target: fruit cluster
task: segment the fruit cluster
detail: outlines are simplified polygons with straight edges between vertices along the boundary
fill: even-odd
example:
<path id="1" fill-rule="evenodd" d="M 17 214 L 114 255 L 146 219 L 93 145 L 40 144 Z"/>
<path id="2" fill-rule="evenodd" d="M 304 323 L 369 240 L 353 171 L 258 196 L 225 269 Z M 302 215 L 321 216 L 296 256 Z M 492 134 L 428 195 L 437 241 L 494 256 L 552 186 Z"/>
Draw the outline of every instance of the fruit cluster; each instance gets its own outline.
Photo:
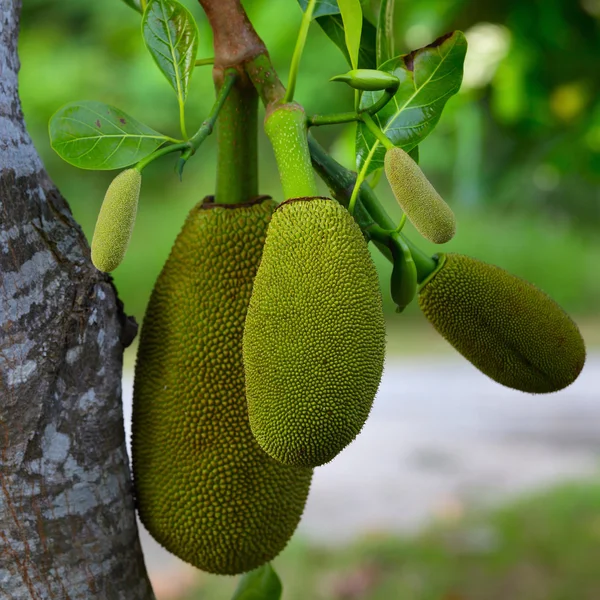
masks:
<path id="1" fill-rule="evenodd" d="M 164 547 L 203 570 L 223 574 L 243 573 L 269 561 L 281 551 L 299 523 L 314 468 L 332 460 L 359 434 L 368 416 L 382 376 L 385 345 L 385 325 L 378 276 L 367 246 L 370 239 L 387 249 L 394 264 L 390 290 L 401 309 L 418 294 L 419 307 L 439 332 L 481 371 L 499 383 L 525 392 L 544 393 L 565 388 L 580 374 L 586 350 L 577 326 L 552 299 L 530 284 L 498 268 L 461 255 L 441 253 L 423 262 L 398 230 L 390 232 L 372 225 L 362 228 L 347 208 L 337 201 L 318 196 L 306 165 L 309 155 L 304 112 L 296 105 L 284 105 L 268 114 L 266 130 L 273 143 L 287 200 L 278 206 L 269 198 L 257 198 L 246 204 L 217 204 L 209 197 L 192 210 L 155 285 L 143 325 L 136 368 L 133 414 L 133 465 L 137 503 L 142 522 Z M 391 187 L 406 215 L 424 237 L 440 244 L 449 240 L 456 230 L 454 215 L 409 155 L 395 147 L 386 152 L 385 168 Z M 131 188 L 139 189 L 137 178 L 131 177 Z"/>

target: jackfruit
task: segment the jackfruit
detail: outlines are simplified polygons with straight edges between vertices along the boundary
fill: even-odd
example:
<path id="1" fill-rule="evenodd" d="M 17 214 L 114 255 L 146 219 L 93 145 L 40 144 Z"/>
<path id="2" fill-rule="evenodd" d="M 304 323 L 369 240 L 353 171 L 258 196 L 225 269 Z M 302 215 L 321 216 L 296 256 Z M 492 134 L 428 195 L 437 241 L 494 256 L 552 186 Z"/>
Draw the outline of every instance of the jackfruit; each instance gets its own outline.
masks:
<path id="1" fill-rule="evenodd" d="M 152 292 L 141 333 L 135 373 L 132 434 L 132 458 L 136 501 L 141 521 L 156 540 L 169 551 L 202 570 L 219 574 L 236 574 L 253 569 L 273 559 L 284 547 L 299 523 L 308 492 L 313 470 L 280 464 L 265 453 L 256 442 L 249 428 L 242 359 L 243 326 L 254 278 L 259 263 L 267 227 L 276 204 L 266 199 L 243 205 L 219 205 L 202 202 L 191 211 Z"/>
<path id="2" fill-rule="evenodd" d="M 141 172 L 134 168 L 122 171 L 112 182 L 107 190 L 97 221 L 91 246 L 91 256 L 94 266 L 99 270 L 106 272 L 112 271 L 122 262 L 128 246 L 135 222 L 142 179 Z"/>
<path id="3" fill-rule="evenodd" d="M 360 229 L 348 211 L 335 201 L 324 198 L 301 198 L 285 202 L 278 207 L 269 226 L 262 259 L 255 279 L 243 335 L 243 353 L 250 424 L 252 431 L 262 448 L 274 458 L 286 464 L 309 466 L 318 466 L 332 460 L 360 431 L 368 415 L 382 375 L 385 341 L 385 327 L 377 273 Z"/>
<path id="4" fill-rule="evenodd" d="M 386 176 L 396 199 L 408 218 L 423 237 L 437 244 L 445 243 L 452 239 L 456 230 L 456 223 L 454 215 L 451 209 L 438 193 L 421 170 L 417 163 L 402 149 L 394 147 L 386 151 L 384 163 Z"/>
<path id="5" fill-rule="evenodd" d="M 498 383 L 521 391 L 533 393 L 548 393 L 564 389 L 577 378 L 583 367 L 586 354 L 584 342 L 577 326 L 556 302 L 532 284 L 499 268 L 469 257 L 457 254 L 440 255 L 440 266 L 421 287 L 419 294 L 419 304 L 424 314 L 442 336 L 476 367 Z"/>

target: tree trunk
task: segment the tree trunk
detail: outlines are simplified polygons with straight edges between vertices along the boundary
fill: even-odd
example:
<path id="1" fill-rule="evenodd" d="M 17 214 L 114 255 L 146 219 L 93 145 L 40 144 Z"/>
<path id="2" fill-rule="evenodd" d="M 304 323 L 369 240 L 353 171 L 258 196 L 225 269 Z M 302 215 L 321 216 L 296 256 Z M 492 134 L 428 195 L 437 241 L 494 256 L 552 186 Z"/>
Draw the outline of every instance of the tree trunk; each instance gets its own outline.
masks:
<path id="1" fill-rule="evenodd" d="M 90 261 L 88 243 L 65 202 L 48 177 L 25 128 L 17 90 L 17 38 L 21 0 L 0 0 L 0 596 L 3 600 L 40 599 L 153 599 L 142 556 L 135 518 L 120 399 L 123 348 L 135 337 L 136 325 L 125 317 L 110 278 L 94 269 Z"/>

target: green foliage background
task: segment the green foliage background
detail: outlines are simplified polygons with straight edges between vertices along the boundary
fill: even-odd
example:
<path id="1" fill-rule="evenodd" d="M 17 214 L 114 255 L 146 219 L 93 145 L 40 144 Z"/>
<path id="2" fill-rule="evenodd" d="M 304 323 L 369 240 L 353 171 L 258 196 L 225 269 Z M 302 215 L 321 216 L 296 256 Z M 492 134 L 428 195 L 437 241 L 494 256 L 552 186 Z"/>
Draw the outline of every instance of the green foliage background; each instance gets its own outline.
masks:
<path id="1" fill-rule="evenodd" d="M 538 284 L 568 309 L 580 315 L 595 313 L 600 302 L 600 279 L 596 275 L 600 252 L 600 84 L 598 73 L 600 50 L 600 4 L 598 0 L 492 1 L 397 0 L 396 43 L 398 54 L 410 51 L 451 30 L 482 31 L 483 45 L 471 42 L 466 74 L 480 74 L 449 102 L 435 132 L 421 146 L 421 167 L 457 212 L 459 227 L 456 238 L 445 248 L 473 255 L 504 267 Z M 139 15 L 119 0 L 99 2 L 29 0 L 24 3 L 20 44 L 22 101 L 27 124 L 49 172 L 71 204 L 72 210 L 90 239 L 105 190 L 116 172 L 102 173 L 78 170 L 64 163 L 49 147 L 47 120 L 60 106 L 75 100 L 97 100 L 114 105 L 168 135 L 178 136 L 177 99 L 143 46 Z M 155 279 L 190 207 L 214 189 L 214 139 L 209 139 L 188 166 L 181 184 L 174 173 L 175 155 L 160 161 L 145 171 L 138 219 L 127 258 L 113 275 L 128 311 L 141 318 Z M 349 110 L 354 93 L 340 84 L 328 83 L 329 77 L 348 70 L 342 55 L 317 26 L 311 28 L 295 96 L 309 111 L 322 113 Z M 301 16 L 297 0 L 248 0 L 243 2 L 258 32 L 266 42 L 278 71 L 285 81 Z M 188 129 L 194 132 L 210 109 L 214 98 L 210 67 L 200 67 L 194 75 L 187 104 Z M 354 126 L 335 126 L 317 131 L 317 136 L 345 166 L 352 166 Z M 273 157 L 265 136 L 261 134 L 261 192 L 282 197 Z M 212 55 L 212 35 L 197 1 L 183 0 L 197 18 L 200 31 L 199 58 Z M 487 68 L 482 61 L 488 31 L 496 32 L 506 43 L 499 61 Z M 392 214 L 400 215 L 385 180 L 377 188 Z M 378 269 L 387 274 L 390 267 L 376 254 Z M 386 288 L 384 296 L 389 312 L 394 310 Z M 413 305 L 406 313 L 417 314 Z"/>

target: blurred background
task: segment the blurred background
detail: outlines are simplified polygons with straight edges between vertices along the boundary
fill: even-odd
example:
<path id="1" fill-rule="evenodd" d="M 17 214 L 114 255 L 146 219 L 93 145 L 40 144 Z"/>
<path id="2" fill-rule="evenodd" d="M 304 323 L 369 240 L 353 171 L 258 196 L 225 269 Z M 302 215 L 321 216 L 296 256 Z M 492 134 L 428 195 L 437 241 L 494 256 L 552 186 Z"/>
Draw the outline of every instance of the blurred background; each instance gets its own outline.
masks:
<path id="1" fill-rule="evenodd" d="M 396 46 L 398 55 L 427 44 L 445 32 L 460 28 L 469 40 L 462 91 L 449 101 L 436 131 L 420 145 L 421 167 L 458 214 L 458 234 L 446 249 L 476 256 L 530 280 L 554 297 L 579 323 L 589 348 L 589 359 L 579 380 L 565 391 L 541 398 L 507 390 L 484 377 L 440 339 L 414 306 L 396 316 L 388 291 L 390 267 L 375 251 L 388 318 L 388 356 L 384 378 L 369 421 L 360 437 L 331 463 L 317 470 L 306 513 L 296 538 L 275 563 L 284 579 L 285 598 L 462 600 L 481 599 L 596 599 L 600 597 L 600 484 L 596 484 L 600 446 L 600 146 L 600 0 L 454 0 L 396 0 Z M 115 172 L 81 171 L 63 162 L 50 148 L 47 131 L 48 118 L 66 102 L 89 99 L 111 103 L 168 135 L 179 135 L 176 97 L 143 46 L 139 15 L 119 0 L 100 2 L 25 0 L 20 41 L 22 101 L 28 128 L 51 176 L 69 202 L 76 218 L 90 240 L 104 193 Z M 175 156 L 161 160 L 145 171 L 137 223 L 125 262 L 113 274 L 126 310 L 141 322 L 153 283 L 190 208 L 214 189 L 214 139 L 209 139 L 188 166 L 182 183 L 174 173 Z M 312 113 L 340 112 L 352 107 L 352 91 L 327 79 L 348 69 L 338 48 L 314 25 L 302 62 L 296 97 Z M 236 580 L 202 574 L 167 556 L 145 536 L 147 559 L 159 599 L 228 599 Z M 297 0 L 247 0 L 243 3 L 285 83 L 301 14 Z M 210 66 L 196 69 L 187 106 L 188 128 L 195 131 L 214 100 Z M 321 127 L 315 135 L 341 163 L 353 169 L 354 126 Z M 261 131 L 261 193 L 282 197 L 273 157 Z M 198 19 L 201 36 L 198 58 L 212 56 L 212 34 L 197 2 L 182 0 Z M 127 354 L 124 381 L 126 428 L 129 420 L 134 347 Z M 390 214 L 400 215 L 385 179 L 377 189 Z M 413 235 L 425 249 L 436 250 Z"/>

